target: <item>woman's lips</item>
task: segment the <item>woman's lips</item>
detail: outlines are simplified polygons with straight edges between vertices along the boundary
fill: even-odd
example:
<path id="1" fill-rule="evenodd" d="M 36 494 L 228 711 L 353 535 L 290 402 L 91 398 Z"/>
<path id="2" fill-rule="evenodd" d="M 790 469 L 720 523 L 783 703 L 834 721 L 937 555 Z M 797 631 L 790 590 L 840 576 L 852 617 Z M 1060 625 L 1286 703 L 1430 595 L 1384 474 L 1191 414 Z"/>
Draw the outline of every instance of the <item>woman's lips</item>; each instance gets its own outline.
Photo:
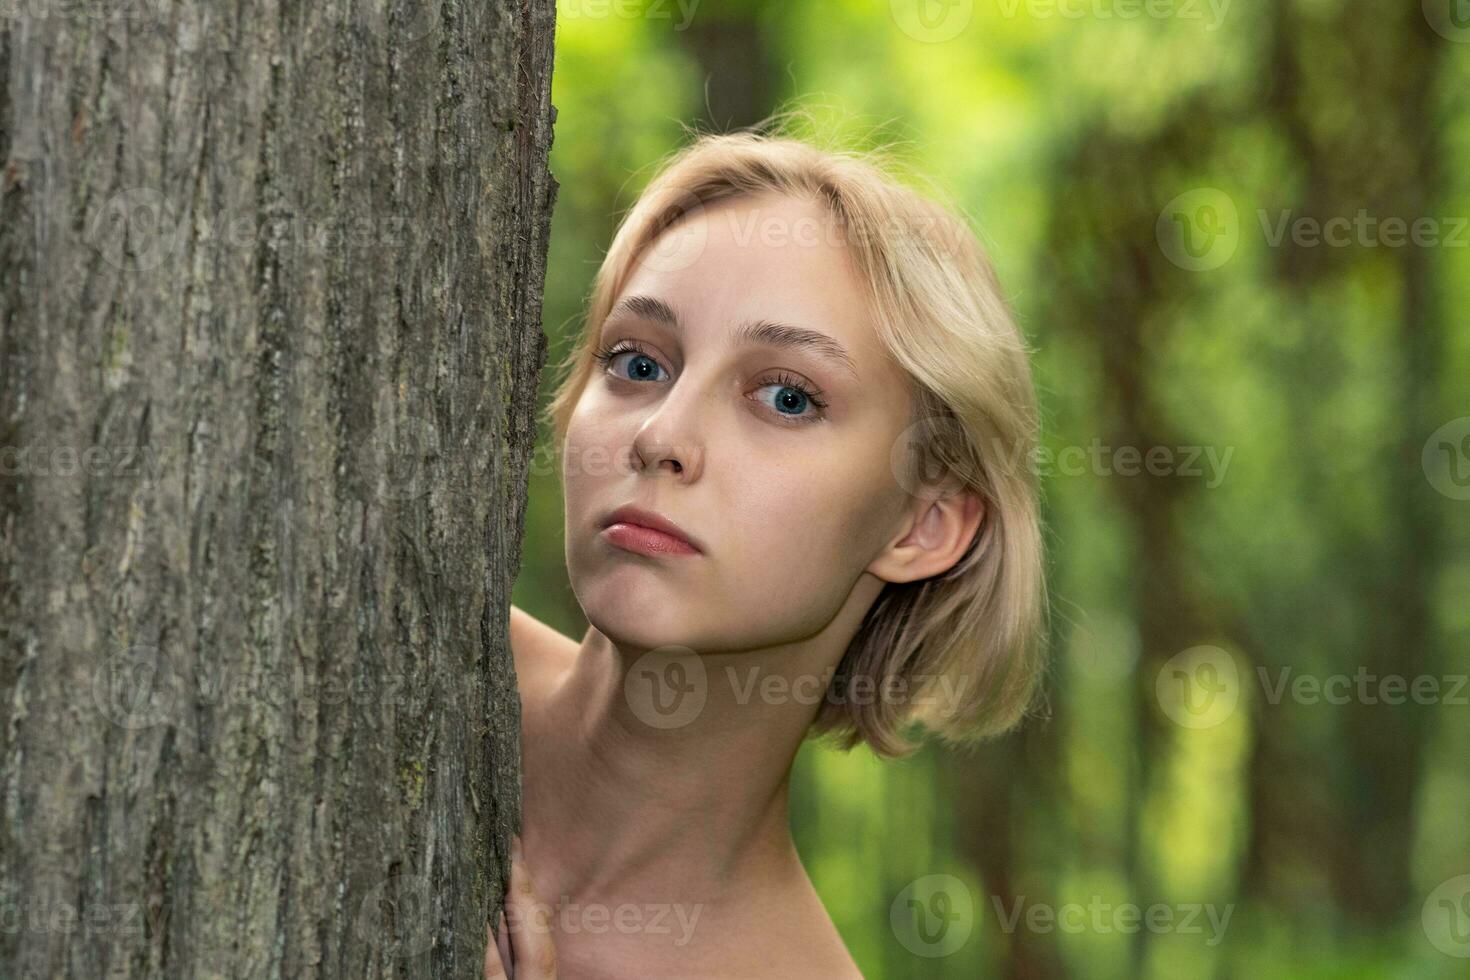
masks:
<path id="1" fill-rule="evenodd" d="M 639 525 L 625 522 L 616 522 L 603 529 L 602 533 L 612 544 L 629 551 L 650 556 L 671 555 L 691 555 L 699 553 L 690 544 L 672 535 Z"/>

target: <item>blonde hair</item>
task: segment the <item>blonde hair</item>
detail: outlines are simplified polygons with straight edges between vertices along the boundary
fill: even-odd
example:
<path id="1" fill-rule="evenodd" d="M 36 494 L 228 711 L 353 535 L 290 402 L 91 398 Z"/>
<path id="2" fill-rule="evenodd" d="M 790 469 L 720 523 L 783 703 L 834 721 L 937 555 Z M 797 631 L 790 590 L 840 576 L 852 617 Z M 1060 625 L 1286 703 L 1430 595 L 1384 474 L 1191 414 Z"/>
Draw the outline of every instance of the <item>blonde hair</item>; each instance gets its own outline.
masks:
<path id="1" fill-rule="evenodd" d="M 596 334 L 640 258 L 662 233 L 706 204 L 768 192 L 824 202 L 840 229 L 866 292 L 882 344 L 914 383 L 913 449 L 903 487 L 928 486 L 924 474 L 939 466 L 949 488 L 977 492 L 985 506 L 981 526 L 963 557 L 946 572 L 918 582 L 885 584 L 843 657 L 812 727 L 846 750 L 864 741 L 880 756 L 904 756 L 918 748 L 904 733 L 915 722 L 954 745 L 1013 729 L 1029 710 L 1040 683 L 1046 603 L 1039 504 L 1033 463 L 1039 424 L 1027 348 L 1004 299 L 992 267 L 966 221 L 902 183 L 884 167 L 883 151 L 824 149 L 781 132 L 784 120 L 774 130 L 700 135 L 666 159 L 622 220 L 594 281 L 584 331 L 563 364 L 564 376 L 546 410 L 560 454 L 570 417 L 593 368 Z M 853 681 L 860 678 L 868 691 L 907 690 L 914 697 L 853 696 Z"/>

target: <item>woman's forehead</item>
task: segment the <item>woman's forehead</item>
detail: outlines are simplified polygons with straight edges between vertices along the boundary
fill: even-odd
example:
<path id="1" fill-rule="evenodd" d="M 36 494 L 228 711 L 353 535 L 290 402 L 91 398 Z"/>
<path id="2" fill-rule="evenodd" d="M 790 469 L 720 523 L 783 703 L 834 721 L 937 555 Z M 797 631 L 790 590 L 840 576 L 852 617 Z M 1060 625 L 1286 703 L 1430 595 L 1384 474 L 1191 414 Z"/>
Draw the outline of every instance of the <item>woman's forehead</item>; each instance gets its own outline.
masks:
<path id="1" fill-rule="evenodd" d="M 769 320 L 825 335 L 857 356 L 857 348 L 875 348 L 866 290 L 831 222 L 835 219 L 818 202 L 767 194 L 758 197 L 721 201 L 699 211 L 664 233 L 639 261 L 608 318 L 642 317 L 666 321 L 670 318 L 653 309 L 650 298 L 666 308 L 684 330 L 714 328 L 725 334 L 751 322 Z"/>

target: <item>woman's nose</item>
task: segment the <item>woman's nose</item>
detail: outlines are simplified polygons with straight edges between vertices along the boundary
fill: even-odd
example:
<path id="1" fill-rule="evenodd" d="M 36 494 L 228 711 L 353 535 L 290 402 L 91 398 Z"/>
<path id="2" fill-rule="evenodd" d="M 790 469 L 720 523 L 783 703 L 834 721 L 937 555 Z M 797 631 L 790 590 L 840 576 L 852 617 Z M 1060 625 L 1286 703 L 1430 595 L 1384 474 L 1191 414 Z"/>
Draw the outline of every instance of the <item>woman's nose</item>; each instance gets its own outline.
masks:
<path id="1" fill-rule="evenodd" d="M 697 479 L 702 469 L 705 447 L 702 431 L 704 402 L 698 386 L 686 375 L 674 384 L 666 395 L 655 405 L 639 427 L 632 444 L 633 466 L 638 470 L 668 468 L 685 483 Z"/>

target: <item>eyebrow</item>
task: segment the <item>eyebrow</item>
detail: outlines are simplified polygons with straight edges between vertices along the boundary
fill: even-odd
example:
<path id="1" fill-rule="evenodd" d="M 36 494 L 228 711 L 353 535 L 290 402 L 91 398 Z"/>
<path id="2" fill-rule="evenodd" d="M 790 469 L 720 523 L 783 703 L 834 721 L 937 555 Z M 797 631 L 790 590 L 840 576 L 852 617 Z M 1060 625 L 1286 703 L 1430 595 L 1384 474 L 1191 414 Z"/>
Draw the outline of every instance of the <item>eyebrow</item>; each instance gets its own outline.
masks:
<path id="1" fill-rule="evenodd" d="M 807 351 L 836 362 L 855 378 L 857 374 L 851 357 L 846 348 L 832 337 L 817 331 L 763 319 L 744 322 L 734 331 L 735 341 L 740 342 Z M 635 295 L 623 299 L 611 310 L 605 322 L 610 321 L 622 315 L 632 315 L 664 324 L 676 330 L 682 328 L 677 315 L 667 303 L 651 296 Z"/>

